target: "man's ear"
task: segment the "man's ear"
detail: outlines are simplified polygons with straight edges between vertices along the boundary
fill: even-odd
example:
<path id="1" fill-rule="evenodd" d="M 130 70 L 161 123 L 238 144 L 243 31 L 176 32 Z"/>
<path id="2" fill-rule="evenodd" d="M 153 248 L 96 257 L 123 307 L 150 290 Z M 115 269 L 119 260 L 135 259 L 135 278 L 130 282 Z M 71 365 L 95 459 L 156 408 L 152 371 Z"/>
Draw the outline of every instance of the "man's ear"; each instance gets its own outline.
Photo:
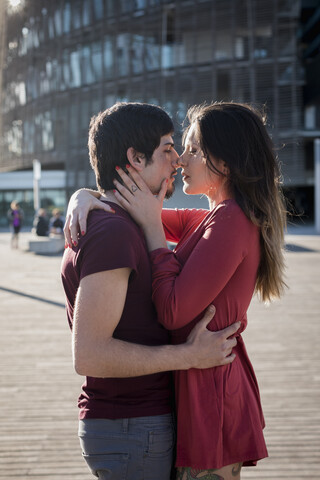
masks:
<path id="1" fill-rule="evenodd" d="M 138 172 L 142 171 L 145 166 L 145 159 L 146 159 L 145 155 L 141 153 L 136 151 L 133 147 L 129 147 L 127 151 L 127 158 L 131 166 L 137 170 Z"/>

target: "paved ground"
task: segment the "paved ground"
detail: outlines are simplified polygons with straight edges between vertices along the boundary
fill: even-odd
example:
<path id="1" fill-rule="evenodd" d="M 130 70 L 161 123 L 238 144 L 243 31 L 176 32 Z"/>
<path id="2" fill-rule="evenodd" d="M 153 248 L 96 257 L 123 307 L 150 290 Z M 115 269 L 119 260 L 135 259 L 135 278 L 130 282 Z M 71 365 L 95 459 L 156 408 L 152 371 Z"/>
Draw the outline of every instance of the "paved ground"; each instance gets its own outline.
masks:
<path id="1" fill-rule="evenodd" d="M 0 478 L 15 480 L 59 480 L 63 479 L 87 480 L 91 478 L 81 457 L 76 435 L 77 425 L 77 413 L 76 400 L 82 379 L 74 373 L 71 364 L 70 334 L 68 330 L 64 308 L 64 300 L 59 274 L 61 256 L 39 256 L 23 251 L 30 234 L 21 234 L 21 250 L 11 251 L 9 233 L 0 233 L 1 262 L 0 295 L 0 325 L 1 337 L 0 360 L 1 371 L 0 444 Z M 319 371 L 320 307 L 320 237 L 298 230 L 287 236 L 287 280 L 289 288 L 283 299 L 267 308 L 254 301 L 249 311 L 249 327 L 245 336 L 248 349 L 258 377 L 267 424 L 266 435 L 270 457 L 260 463 L 259 467 L 245 470 L 241 478 L 263 480 L 302 479 L 315 480 L 320 478 L 320 375 Z"/>

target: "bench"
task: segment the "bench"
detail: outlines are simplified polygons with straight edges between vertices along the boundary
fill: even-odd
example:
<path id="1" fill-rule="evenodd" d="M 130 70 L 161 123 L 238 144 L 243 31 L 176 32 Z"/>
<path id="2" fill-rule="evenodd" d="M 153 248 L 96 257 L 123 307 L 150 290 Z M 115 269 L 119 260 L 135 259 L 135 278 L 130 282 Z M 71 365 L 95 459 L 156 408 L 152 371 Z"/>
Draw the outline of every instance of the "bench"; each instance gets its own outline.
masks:
<path id="1" fill-rule="evenodd" d="M 35 239 L 29 240 L 29 251 L 39 254 L 45 255 L 56 254 L 63 252 L 65 244 L 64 236 L 52 235 L 48 236 L 50 237 L 35 237 Z"/>

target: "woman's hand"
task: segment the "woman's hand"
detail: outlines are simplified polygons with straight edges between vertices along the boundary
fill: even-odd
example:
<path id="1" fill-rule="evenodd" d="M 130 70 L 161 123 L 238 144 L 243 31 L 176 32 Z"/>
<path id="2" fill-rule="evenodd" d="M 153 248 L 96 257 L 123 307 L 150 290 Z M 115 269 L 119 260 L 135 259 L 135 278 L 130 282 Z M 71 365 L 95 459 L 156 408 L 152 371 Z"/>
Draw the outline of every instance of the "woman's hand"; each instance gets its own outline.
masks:
<path id="1" fill-rule="evenodd" d="M 107 204 L 100 201 L 100 193 L 96 191 L 85 189 L 80 189 L 73 193 L 70 199 L 68 206 L 64 230 L 66 245 L 67 246 L 77 245 L 78 238 L 80 234 L 83 235 L 86 233 L 86 225 L 89 212 L 94 209 L 100 209 L 114 213 L 114 210 Z"/>
<path id="2" fill-rule="evenodd" d="M 148 245 L 150 251 L 162 247 L 167 248 L 161 218 L 162 207 L 167 188 L 168 179 L 164 179 L 158 194 L 154 195 L 151 191 L 138 172 L 132 166 L 126 165 L 130 176 L 125 173 L 120 167 L 116 168 L 117 172 L 125 185 L 120 184 L 117 180 L 113 180 L 117 190 L 114 190 L 114 194 L 117 200 L 121 205 L 143 229 Z"/>

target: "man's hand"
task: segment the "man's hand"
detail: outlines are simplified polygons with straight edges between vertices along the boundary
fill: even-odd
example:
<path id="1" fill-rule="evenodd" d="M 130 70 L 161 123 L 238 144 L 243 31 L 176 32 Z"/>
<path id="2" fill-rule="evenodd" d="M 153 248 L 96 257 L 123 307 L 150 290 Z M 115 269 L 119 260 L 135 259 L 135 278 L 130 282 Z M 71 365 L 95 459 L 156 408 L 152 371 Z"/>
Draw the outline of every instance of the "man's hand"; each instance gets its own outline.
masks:
<path id="1" fill-rule="evenodd" d="M 207 326 L 212 319 L 215 313 L 215 307 L 211 304 L 206 311 L 203 318 L 193 329 L 189 335 L 186 343 L 192 346 L 194 353 L 192 354 L 190 359 L 191 363 L 190 368 L 199 368 L 201 369 L 230 364 L 235 358 L 235 354 L 231 351 L 237 344 L 236 338 L 228 338 L 236 333 L 242 322 L 237 322 L 226 328 L 217 332 L 212 332 L 207 329 Z"/>

